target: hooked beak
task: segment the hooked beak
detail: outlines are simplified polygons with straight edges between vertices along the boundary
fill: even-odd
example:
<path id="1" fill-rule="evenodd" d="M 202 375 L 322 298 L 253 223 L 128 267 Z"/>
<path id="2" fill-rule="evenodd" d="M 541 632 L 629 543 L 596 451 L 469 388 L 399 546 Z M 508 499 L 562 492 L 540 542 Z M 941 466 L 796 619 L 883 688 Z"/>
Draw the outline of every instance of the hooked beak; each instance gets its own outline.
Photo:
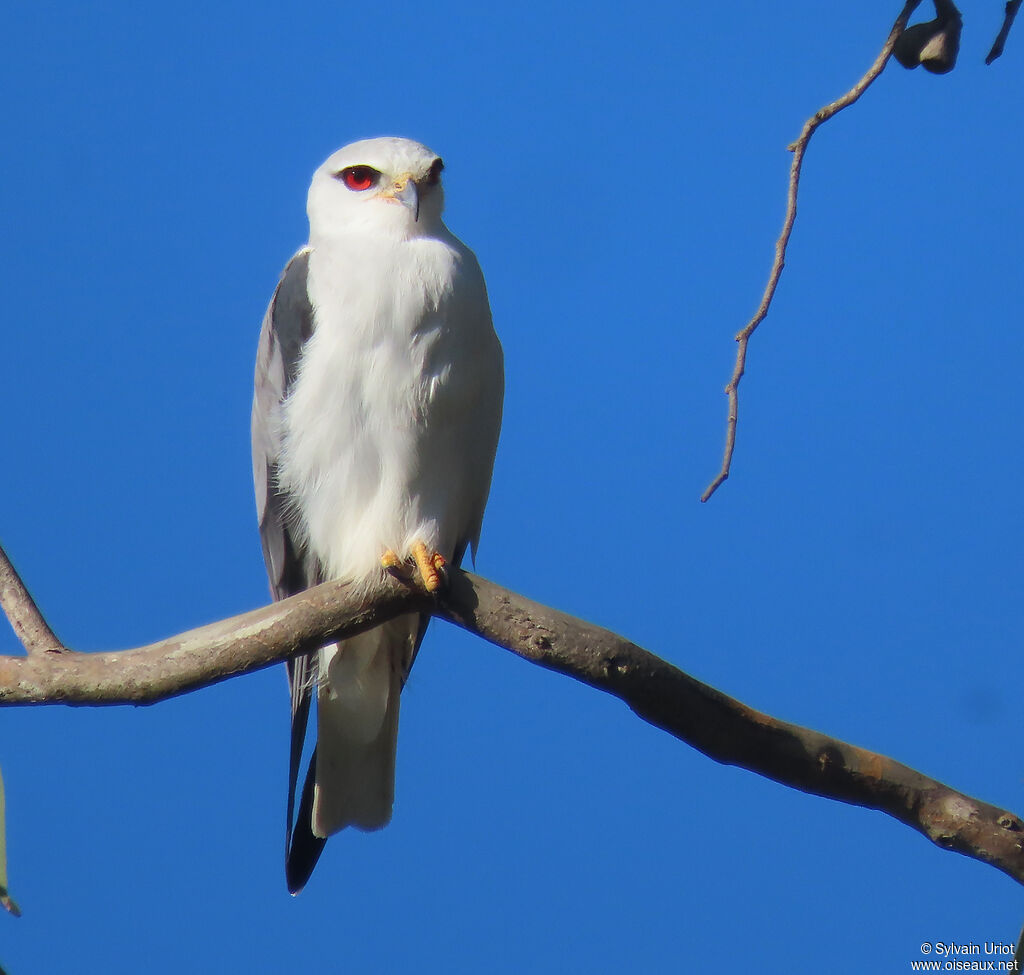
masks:
<path id="1" fill-rule="evenodd" d="M 418 221 L 419 205 L 418 187 L 411 174 L 405 173 L 396 178 L 390 186 L 380 194 L 384 197 L 393 200 L 403 205 L 413 212 L 415 222 Z"/>

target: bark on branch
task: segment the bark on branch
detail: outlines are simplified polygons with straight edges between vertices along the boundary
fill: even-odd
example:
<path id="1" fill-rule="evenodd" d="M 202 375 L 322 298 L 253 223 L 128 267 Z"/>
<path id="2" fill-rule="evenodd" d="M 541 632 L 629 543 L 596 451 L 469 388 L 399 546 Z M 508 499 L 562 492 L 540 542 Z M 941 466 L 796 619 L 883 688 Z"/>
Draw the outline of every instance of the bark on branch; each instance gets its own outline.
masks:
<path id="1" fill-rule="evenodd" d="M 426 610 L 534 663 L 618 697 L 640 717 L 721 763 L 739 766 L 805 792 L 881 811 L 921 832 L 939 846 L 989 863 L 1024 884 L 1024 825 L 1016 815 L 966 795 L 886 757 L 760 713 L 685 674 L 672 665 L 615 634 L 529 600 L 469 573 L 453 572 L 447 592 L 438 600 L 388 577 L 360 597 L 344 583 L 326 583 L 287 600 L 137 649 L 111 653 L 52 652 L 24 657 L 0 656 L 0 704 L 149 704 L 279 662 L 329 640 L 356 633 L 406 611 Z"/>
<path id="2" fill-rule="evenodd" d="M 364 585 L 357 594 L 348 583 L 329 582 L 279 602 L 141 647 L 118 652 L 82 653 L 67 649 L 42 655 L 0 656 L 0 704 L 148 705 L 277 663 L 338 638 L 354 635 L 405 612 L 431 609 L 431 597 L 388 577 L 368 591 Z"/>
<path id="3" fill-rule="evenodd" d="M 51 651 L 60 651 L 65 649 L 44 619 L 37 606 L 2 547 L 0 547 L 0 603 L 13 628 L 29 654 Z"/>

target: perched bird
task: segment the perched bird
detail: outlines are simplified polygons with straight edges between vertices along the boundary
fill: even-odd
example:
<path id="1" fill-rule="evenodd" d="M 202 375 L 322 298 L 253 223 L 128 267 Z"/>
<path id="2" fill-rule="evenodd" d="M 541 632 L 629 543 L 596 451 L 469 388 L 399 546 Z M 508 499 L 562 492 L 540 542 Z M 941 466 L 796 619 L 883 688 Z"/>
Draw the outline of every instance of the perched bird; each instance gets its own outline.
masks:
<path id="1" fill-rule="evenodd" d="M 265 316 L 259 341 L 252 420 L 253 472 L 261 535 L 272 595 L 278 600 L 331 578 L 373 582 L 382 570 L 409 562 L 431 591 L 441 584 L 445 564 L 458 566 L 468 546 L 476 553 L 500 428 L 503 394 L 503 353 L 492 324 L 484 279 L 475 256 L 443 224 L 442 160 L 426 146 L 399 137 L 355 142 L 332 154 L 314 175 L 308 196 L 309 242 L 288 263 Z M 391 819 L 400 692 L 425 632 L 429 615 L 410 614 L 288 662 L 292 723 L 286 843 L 286 879 L 293 894 L 305 886 L 328 836 L 350 825 L 367 831 L 383 827 Z M 318 738 L 295 812 L 295 800 L 308 718 L 315 693 Z"/>

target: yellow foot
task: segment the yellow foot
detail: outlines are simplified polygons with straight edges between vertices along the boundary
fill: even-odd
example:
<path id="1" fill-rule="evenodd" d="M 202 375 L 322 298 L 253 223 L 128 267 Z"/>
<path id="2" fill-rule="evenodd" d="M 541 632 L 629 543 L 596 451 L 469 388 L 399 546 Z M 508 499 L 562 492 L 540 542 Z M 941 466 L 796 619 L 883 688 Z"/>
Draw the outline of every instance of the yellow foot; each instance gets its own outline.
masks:
<path id="1" fill-rule="evenodd" d="M 381 564 L 385 571 L 394 577 L 408 584 L 413 581 L 413 571 L 410 565 L 406 562 L 400 559 L 393 550 L 387 548 L 381 557 Z"/>
<path id="2" fill-rule="evenodd" d="M 400 559 L 392 549 L 386 549 L 381 557 L 381 564 L 384 569 L 393 575 L 408 582 L 412 580 L 414 570 L 418 573 L 425 589 L 432 593 L 438 591 L 443 583 L 443 574 L 447 567 L 447 560 L 438 552 L 430 552 L 423 542 L 415 542 L 412 547 L 412 562 L 416 565 L 413 571 L 408 562 Z"/>
<path id="3" fill-rule="evenodd" d="M 415 542 L 412 547 L 412 554 L 424 586 L 428 592 L 436 592 L 442 585 L 441 573 L 446 565 L 446 560 L 437 552 L 430 553 L 423 542 Z"/>

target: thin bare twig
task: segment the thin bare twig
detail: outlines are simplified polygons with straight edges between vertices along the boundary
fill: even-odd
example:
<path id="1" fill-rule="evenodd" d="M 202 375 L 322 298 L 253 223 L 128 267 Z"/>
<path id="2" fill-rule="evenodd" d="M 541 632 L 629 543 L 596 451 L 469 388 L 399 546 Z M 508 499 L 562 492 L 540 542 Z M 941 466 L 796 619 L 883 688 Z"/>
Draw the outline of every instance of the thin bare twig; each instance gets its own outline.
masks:
<path id="1" fill-rule="evenodd" d="M 1008 0 L 1005 7 L 1004 21 L 989 53 L 985 59 L 985 64 L 990 65 L 1002 55 L 1006 41 L 1021 4 L 1021 0 Z"/>
<path id="2" fill-rule="evenodd" d="M 5 552 L 0 545 L 0 604 L 18 637 L 30 655 L 45 652 L 61 652 L 66 650 L 47 623 Z"/>
<path id="3" fill-rule="evenodd" d="M 738 386 L 744 373 L 749 339 L 767 315 L 785 264 L 786 251 L 796 217 L 799 184 L 804 156 L 811 137 L 818 127 L 842 110 L 856 102 L 882 72 L 891 54 L 895 43 L 921 0 L 909 0 L 896 20 L 880 53 L 868 71 L 847 93 L 818 111 L 806 122 L 798 139 L 788 147 L 793 154 L 788 186 L 787 205 L 783 227 L 775 246 L 775 257 L 761 302 L 754 316 L 735 338 L 738 345 L 734 371 L 725 389 L 729 406 L 726 441 L 721 469 L 702 494 L 700 501 L 705 503 L 729 476 L 735 445 L 738 410 Z"/>
<path id="4" fill-rule="evenodd" d="M 760 713 L 706 685 L 620 636 L 531 601 L 467 572 L 452 571 L 449 589 L 437 600 L 387 577 L 361 593 L 340 582 L 327 583 L 276 604 L 132 651 L 0 657 L 0 704 L 77 704 L 150 703 L 277 662 L 330 640 L 360 631 L 406 611 L 429 611 L 538 665 L 576 679 L 622 700 L 642 719 L 682 740 L 719 762 L 744 768 L 801 791 L 882 811 L 926 836 L 939 846 L 987 862 L 1024 884 L 1024 825 L 1016 815 L 966 795 L 886 757 Z"/>
<path id="5" fill-rule="evenodd" d="M 0 907 L 16 917 L 21 917 L 20 909 L 7 888 L 6 846 L 5 807 L 5 796 L 2 775 L 0 775 Z"/>

